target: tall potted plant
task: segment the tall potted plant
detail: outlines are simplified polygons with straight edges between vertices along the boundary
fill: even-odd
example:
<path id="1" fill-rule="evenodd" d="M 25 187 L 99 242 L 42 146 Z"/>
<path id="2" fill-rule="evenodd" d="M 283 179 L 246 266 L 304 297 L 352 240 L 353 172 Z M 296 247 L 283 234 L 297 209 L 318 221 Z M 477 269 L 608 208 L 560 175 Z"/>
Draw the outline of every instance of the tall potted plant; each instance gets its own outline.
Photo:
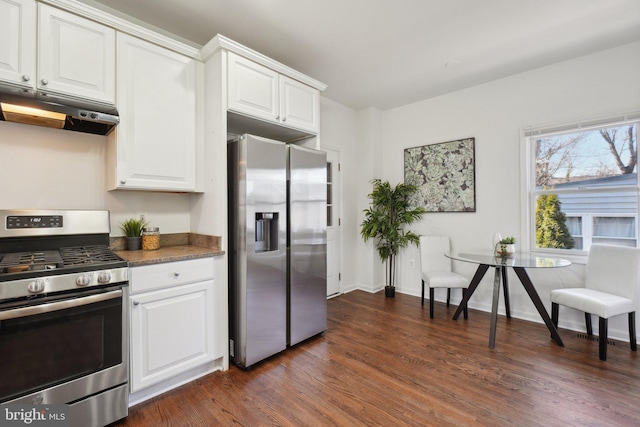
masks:
<path id="1" fill-rule="evenodd" d="M 365 242 L 370 238 L 376 240 L 376 246 L 380 259 L 386 263 L 385 286 L 385 296 L 391 297 L 395 296 L 395 259 L 400 249 L 406 247 L 411 243 L 418 245 L 420 237 L 411 231 L 405 230 L 404 226 L 408 225 L 421 218 L 422 214 L 426 213 L 425 209 L 418 207 L 413 208 L 410 203 L 411 196 L 417 191 L 417 186 L 406 183 L 399 183 L 394 187 L 389 182 L 378 179 L 372 180 L 373 190 L 368 196 L 371 201 L 371 205 L 368 209 L 364 210 L 365 218 L 361 225 L 361 234 Z"/>

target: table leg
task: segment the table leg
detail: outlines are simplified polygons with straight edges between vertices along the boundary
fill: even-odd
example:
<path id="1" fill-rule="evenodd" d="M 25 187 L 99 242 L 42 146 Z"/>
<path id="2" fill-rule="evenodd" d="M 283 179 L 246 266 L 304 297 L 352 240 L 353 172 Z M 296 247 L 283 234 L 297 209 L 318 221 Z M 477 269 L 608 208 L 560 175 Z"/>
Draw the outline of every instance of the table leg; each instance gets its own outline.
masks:
<path id="1" fill-rule="evenodd" d="M 496 267 L 495 270 L 493 293 L 492 307 L 491 318 L 490 333 L 489 342 L 489 348 L 495 348 L 495 339 L 497 322 L 497 318 L 498 304 L 501 281 L 502 271 L 502 267 Z"/>
<path id="2" fill-rule="evenodd" d="M 459 316 L 467 305 L 470 298 L 478 286 L 485 274 L 489 267 L 489 265 L 480 264 L 477 269 L 475 274 L 471 281 L 467 291 L 463 293 L 463 298 L 456 311 L 453 317 L 453 320 L 457 320 Z"/>
<path id="3" fill-rule="evenodd" d="M 501 269 L 504 296 L 505 304 L 506 317 L 511 319 L 510 310 L 510 302 L 508 284 L 507 268 L 504 266 L 502 266 Z"/>
<path id="4" fill-rule="evenodd" d="M 560 336 L 556 328 L 548 314 L 526 271 L 524 267 L 514 267 L 514 270 L 524 287 L 550 332 L 552 337 L 559 346 L 564 346 Z"/>

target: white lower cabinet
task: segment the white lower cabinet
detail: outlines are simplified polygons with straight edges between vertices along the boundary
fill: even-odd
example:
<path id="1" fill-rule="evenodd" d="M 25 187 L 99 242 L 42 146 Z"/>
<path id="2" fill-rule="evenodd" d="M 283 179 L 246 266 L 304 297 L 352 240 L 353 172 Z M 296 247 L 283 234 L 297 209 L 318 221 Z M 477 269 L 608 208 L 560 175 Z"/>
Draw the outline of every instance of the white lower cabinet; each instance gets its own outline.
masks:
<path id="1" fill-rule="evenodd" d="M 131 268 L 131 294 L 130 299 L 131 325 L 130 344 L 131 354 L 131 391 L 135 392 L 209 362 L 218 356 L 215 353 L 215 318 L 213 268 L 213 261 L 210 257 L 201 259 L 167 263 L 149 266 L 135 267 Z"/>

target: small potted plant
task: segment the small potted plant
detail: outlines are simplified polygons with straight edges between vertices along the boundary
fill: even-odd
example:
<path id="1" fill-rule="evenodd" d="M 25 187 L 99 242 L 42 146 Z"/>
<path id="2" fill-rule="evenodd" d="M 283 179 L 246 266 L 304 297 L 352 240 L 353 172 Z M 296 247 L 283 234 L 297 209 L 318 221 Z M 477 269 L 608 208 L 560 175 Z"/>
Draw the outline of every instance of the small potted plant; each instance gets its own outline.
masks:
<path id="1" fill-rule="evenodd" d="M 500 240 L 496 246 L 496 254 L 501 257 L 507 257 L 512 256 L 515 252 L 515 238 L 511 236 L 504 238 Z"/>
<path id="2" fill-rule="evenodd" d="M 141 237 L 143 230 L 146 225 L 146 221 L 142 219 L 131 218 L 121 223 L 120 227 L 127 239 L 127 246 L 128 250 L 141 250 Z"/>

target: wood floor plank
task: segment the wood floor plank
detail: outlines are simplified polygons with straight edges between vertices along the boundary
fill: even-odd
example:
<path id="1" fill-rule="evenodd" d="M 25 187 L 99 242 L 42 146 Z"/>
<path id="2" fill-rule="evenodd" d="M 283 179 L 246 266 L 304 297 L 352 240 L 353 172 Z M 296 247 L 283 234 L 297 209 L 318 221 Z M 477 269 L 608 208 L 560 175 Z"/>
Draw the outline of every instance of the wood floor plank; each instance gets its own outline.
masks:
<path id="1" fill-rule="evenodd" d="M 419 298 L 401 294 L 392 299 L 377 294 L 356 291 L 328 300 L 328 329 L 324 334 L 302 343 L 245 371 L 233 366 L 226 372 L 216 372 L 131 408 L 129 417 L 113 425 L 118 427 L 185 426 L 378 426 L 400 425 L 417 426 L 474 426 L 503 425 L 534 426 L 640 426 L 640 355 L 630 351 L 628 343 L 615 341 L 609 348 L 607 362 L 598 360 L 598 342 L 579 337 L 575 332 L 559 330 L 566 347 L 556 346 L 544 324 L 499 316 L 495 349 L 488 349 L 490 313 L 469 310 L 469 319 L 450 320 L 457 307 L 436 303 L 434 319 L 430 319 Z"/>

